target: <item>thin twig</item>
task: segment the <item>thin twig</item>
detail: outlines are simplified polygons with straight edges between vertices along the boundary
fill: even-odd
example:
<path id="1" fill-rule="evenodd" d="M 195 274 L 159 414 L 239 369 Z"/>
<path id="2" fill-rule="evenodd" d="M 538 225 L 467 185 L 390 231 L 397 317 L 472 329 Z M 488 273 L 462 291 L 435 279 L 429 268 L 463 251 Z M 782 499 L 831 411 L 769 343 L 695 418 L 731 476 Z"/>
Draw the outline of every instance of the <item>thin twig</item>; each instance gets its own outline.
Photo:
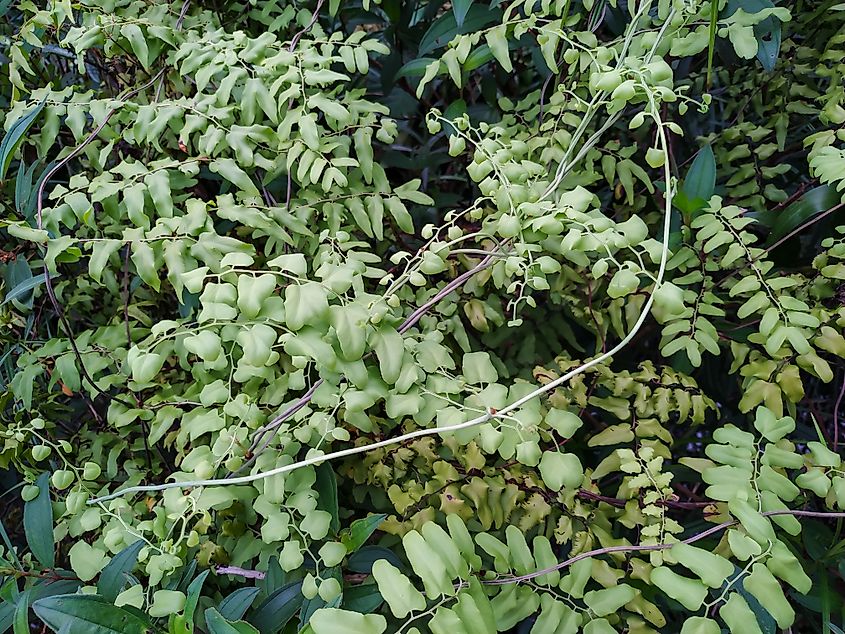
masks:
<path id="1" fill-rule="evenodd" d="M 96 139 L 119 108 L 131 98 L 155 83 L 164 73 L 166 69 L 162 69 L 156 76 L 138 88 L 130 91 L 118 99 L 119 103 L 108 112 L 98 127 L 80 144 L 63 159 L 57 162 L 52 169 L 48 171 L 38 187 L 36 195 L 36 220 L 38 229 L 43 229 L 43 200 L 45 187 L 52 177 L 75 157 L 88 145 Z M 61 305 L 57 299 L 48 267 L 45 264 L 44 271 L 45 280 L 44 284 L 49 299 L 67 336 L 82 378 L 99 394 L 131 408 L 131 405 L 119 398 L 107 393 L 96 384 L 86 369 L 69 321 Z"/>
<path id="2" fill-rule="evenodd" d="M 740 523 L 736 520 L 730 520 L 712 527 L 687 539 L 670 543 L 665 542 L 649 545 L 614 546 L 596 549 L 579 554 L 553 566 L 518 576 L 502 577 L 489 580 L 482 580 L 481 584 L 492 585 L 504 585 L 526 581 L 566 568 L 581 560 L 607 554 L 621 552 L 636 552 L 659 551 L 670 549 L 678 543 L 691 544 Z M 821 518 L 845 518 L 845 512 L 821 512 L 794 510 L 787 509 L 763 512 L 761 516 L 771 516 L 786 515 Z"/>
<path id="3" fill-rule="evenodd" d="M 299 399 L 274 418 L 271 422 L 256 430 L 256 437 L 250 448 L 251 456 L 241 467 L 239 471 L 251 465 L 260 453 L 264 451 L 273 439 L 268 434 L 281 425 L 292 416 L 310 402 L 316 391 L 323 383 L 322 377 Z M 417 323 L 428 310 L 480 271 L 490 266 L 495 260 L 494 254 L 490 254 L 476 266 L 452 280 L 430 299 L 414 311 L 397 330 L 402 335 Z"/>
<path id="4" fill-rule="evenodd" d="M 190 5 L 190 0 L 185 0 L 181 8 L 179 16 L 176 23 L 176 29 L 177 31 L 181 30 L 182 25 L 185 18 Z"/>
<path id="5" fill-rule="evenodd" d="M 293 52 L 300 38 L 310 30 L 316 22 L 319 16 L 319 12 L 324 4 L 324 0 L 318 0 L 317 4 L 309 22 L 306 26 L 294 35 L 289 46 L 289 51 Z"/>
<path id="6" fill-rule="evenodd" d="M 127 350 L 133 346 L 131 334 L 129 311 L 130 294 L 129 283 L 129 265 L 131 249 L 129 242 L 124 247 L 123 270 L 123 306 L 124 320 L 127 343 Z"/>
<path id="7" fill-rule="evenodd" d="M 588 490 L 580 489 L 576 495 L 581 498 L 605 503 L 618 508 L 624 508 L 630 500 L 621 498 L 615 498 L 596 494 Z M 712 502 L 684 502 L 668 499 L 657 500 L 656 505 L 676 509 L 681 509 L 692 510 L 701 508 L 710 505 Z"/>
<path id="8" fill-rule="evenodd" d="M 845 373 L 843 373 L 843 381 L 838 396 L 834 405 L 833 414 L 834 437 L 833 444 L 833 450 L 838 451 L 839 433 L 839 427 L 838 412 L 843 399 L 843 395 L 845 395 Z"/>
<path id="9" fill-rule="evenodd" d="M 266 578 L 266 573 L 261 571 L 246 569 L 235 566 L 217 566 L 214 570 L 217 575 L 233 575 L 251 579 L 255 579 L 260 580 Z"/>
<path id="10" fill-rule="evenodd" d="M 475 427 L 518 410 L 527 403 L 555 389 L 574 377 L 607 360 L 626 347 L 637 335 L 650 315 L 657 291 L 663 283 L 669 257 L 669 239 L 671 228 L 672 199 L 674 195 L 670 162 L 665 161 L 663 166 L 666 191 L 664 199 L 662 238 L 659 266 L 652 291 L 645 302 L 637 319 L 626 336 L 607 352 L 595 357 L 547 384 L 528 393 L 497 411 L 489 409 L 485 414 L 464 422 L 449 426 L 420 429 L 397 437 L 312 457 L 269 470 L 231 478 L 217 478 L 166 483 L 155 485 L 129 487 L 101 497 L 89 500 L 87 504 L 95 504 L 133 493 L 162 491 L 173 488 L 186 488 L 243 484 L 254 482 L 309 466 L 405 442 L 415 438 L 432 435 L 450 433 Z M 566 174 L 589 150 L 599 137 L 619 118 L 620 114 L 616 113 L 583 145 L 577 155 L 568 164 L 564 158 L 556 171 L 554 179 L 540 197 L 540 201 L 553 194 Z M 664 153 L 668 154 L 668 145 L 666 131 L 654 109 L 652 115 L 659 127 L 658 141 Z M 633 32 L 629 30 L 622 53 L 626 53 Z M 414 319 L 414 323 L 423 315 L 418 310 L 407 319 Z M 644 9 L 639 9 L 632 24 L 637 23 Z"/>
<path id="11" fill-rule="evenodd" d="M 842 208 L 845 203 L 840 203 L 820 214 L 814 216 L 797 227 L 792 231 L 764 250 L 768 253 L 802 231 Z"/>
<path id="12" fill-rule="evenodd" d="M 398 329 L 399 334 L 403 334 L 416 324 L 428 310 L 442 299 L 478 273 L 493 264 L 495 256 L 491 254 L 484 258 L 481 262 L 471 269 L 462 274 L 443 287 L 439 292 L 413 312 Z"/>
<path id="13" fill-rule="evenodd" d="M 304 460 L 265 471 L 238 477 L 171 482 L 155 485 L 129 487 L 101 497 L 89 500 L 87 504 L 96 504 L 134 493 L 161 491 L 173 488 L 190 488 L 204 486 L 222 486 L 251 483 L 305 467 L 402 443 L 415 438 L 431 435 L 451 433 L 478 426 L 517 410 L 530 401 L 557 388 L 574 377 L 605 361 L 626 347 L 635 337 L 649 317 L 657 289 L 661 286 L 667 268 L 673 192 L 669 162 L 664 162 L 664 174 L 667 188 L 664 211 L 660 263 L 653 290 L 644 304 L 641 312 L 628 334 L 610 350 L 586 362 L 545 385 L 539 387 L 495 412 L 491 409 L 484 414 L 465 422 L 449 426 L 420 429 L 397 437 L 308 458 Z M 665 131 L 661 126 L 659 140 L 664 152 L 667 144 Z M 418 320 L 421 315 L 416 311 L 409 319 Z"/>
<path id="14" fill-rule="evenodd" d="M 845 203 L 840 203 L 822 213 L 817 215 L 806 221 L 784 236 L 771 245 L 767 247 L 754 257 L 748 260 L 748 264 L 754 264 L 767 254 L 797 234 L 816 223 L 820 221 L 829 215 L 842 208 Z M 713 289 L 717 288 L 733 278 L 739 272 L 744 270 L 734 271 L 719 280 L 714 284 Z"/>

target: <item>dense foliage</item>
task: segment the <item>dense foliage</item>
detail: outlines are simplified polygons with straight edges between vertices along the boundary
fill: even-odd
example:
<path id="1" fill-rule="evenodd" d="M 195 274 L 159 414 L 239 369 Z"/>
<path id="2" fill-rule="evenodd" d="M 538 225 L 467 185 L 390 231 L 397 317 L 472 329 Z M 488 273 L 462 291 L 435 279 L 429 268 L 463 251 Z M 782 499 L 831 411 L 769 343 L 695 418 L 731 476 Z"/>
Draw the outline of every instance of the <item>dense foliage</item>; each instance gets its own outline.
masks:
<path id="1" fill-rule="evenodd" d="M 487 634 L 843 632 L 845 480 L 840 454 L 845 384 L 845 6 L 835 0 L 773 5 L 770 0 L 451 0 L 286 1 L 2 0 L 0 100 L 6 117 L 0 151 L 2 293 L 0 459 L 3 472 L 0 632 L 139 633 Z"/>

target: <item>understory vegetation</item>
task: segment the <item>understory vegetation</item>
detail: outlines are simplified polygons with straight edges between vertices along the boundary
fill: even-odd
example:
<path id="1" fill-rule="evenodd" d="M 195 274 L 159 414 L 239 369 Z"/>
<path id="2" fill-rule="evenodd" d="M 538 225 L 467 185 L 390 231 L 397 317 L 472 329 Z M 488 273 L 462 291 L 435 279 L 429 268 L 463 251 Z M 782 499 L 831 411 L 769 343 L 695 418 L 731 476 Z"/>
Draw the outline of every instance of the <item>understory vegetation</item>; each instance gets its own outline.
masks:
<path id="1" fill-rule="evenodd" d="M 0 0 L 0 193 L 0 631 L 76 634 L 583 634 L 843 632 L 845 576 L 845 336 L 845 5 L 834 0 L 316 0 Z"/>

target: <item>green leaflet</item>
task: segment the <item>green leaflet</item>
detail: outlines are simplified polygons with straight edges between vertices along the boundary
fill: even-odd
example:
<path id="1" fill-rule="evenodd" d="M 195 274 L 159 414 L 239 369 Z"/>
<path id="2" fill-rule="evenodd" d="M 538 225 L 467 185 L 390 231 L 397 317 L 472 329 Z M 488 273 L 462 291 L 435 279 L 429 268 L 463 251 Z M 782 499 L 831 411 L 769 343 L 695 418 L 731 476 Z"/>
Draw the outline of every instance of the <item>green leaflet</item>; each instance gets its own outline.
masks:
<path id="1" fill-rule="evenodd" d="M 398 618 L 403 618 L 413 611 L 418 611 L 424 609 L 426 605 L 425 598 L 413 585 L 408 578 L 404 575 L 394 566 L 385 559 L 379 559 L 372 565 L 372 573 L 378 585 L 380 593 L 390 608 L 392 614 Z"/>
<path id="2" fill-rule="evenodd" d="M 395 329 L 383 327 L 376 331 L 371 338 L 371 344 L 376 353 L 379 363 L 379 369 L 382 377 L 387 384 L 395 383 L 399 377 L 404 357 L 404 345 L 402 337 Z"/>
<path id="3" fill-rule="evenodd" d="M 155 290 L 160 289 L 160 279 L 158 273 L 158 265 L 156 255 L 152 246 L 145 242 L 133 242 L 131 246 L 131 259 L 135 266 L 138 274 L 141 279 Z"/>
<path id="4" fill-rule="evenodd" d="M 589 608 L 599 617 L 606 616 L 615 612 L 625 604 L 632 600 L 636 594 L 636 590 L 628 585 L 623 584 L 612 588 L 588 592 L 584 596 L 584 601 Z"/>
<path id="5" fill-rule="evenodd" d="M 230 159 L 215 159 L 209 166 L 209 170 L 218 174 L 223 178 L 233 184 L 240 190 L 251 196 L 260 196 L 260 193 L 253 181 L 245 171 L 240 168 L 234 160 Z"/>
<path id="6" fill-rule="evenodd" d="M 574 488 L 578 486 L 583 478 L 583 470 L 580 461 L 576 455 L 560 453 L 553 451 L 548 451 L 543 453 L 539 466 L 540 473 L 545 483 L 553 490 L 557 491 L 563 488 Z"/>
<path id="7" fill-rule="evenodd" d="M 505 26 L 500 26 L 488 31 L 485 37 L 488 45 L 493 55 L 502 66 L 505 71 L 509 72 L 513 69 L 508 50 L 508 45 Z"/>
<path id="8" fill-rule="evenodd" d="M 779 583 L 764 564 L 755 564 L 752 568 L 751 574 L 743 578 L 742 584 L 746 591 L 754 597 L 774 618 L 780 628 L 787 628 L 792 624 L 795 618 L 795 614 L 784 594 Z"/>
<path id="9" fill-rule="evenodd" d="M 414 570 L 422 579 L 425 589 L 426 596 L 430 599 L 434 599 L 442 595 L 449 595 L 455 593 L 450 578 L 447 572 L 447 563 L 436 552 L 428 541 L 416 531 L 412 531 L 403 536 L 403 545 L 406 554 Z"/>
<path id="10" fill-rule="evenodd" d="M 127 39 L 135 56 L 144 68 L 148 69 L 150 65 L 150 59 L 149 50 L 145 36 L 140 27 L 136 24 L 129 23 L 121 27 L 120 31 L 121 35 Z"/>
<path id="11" fill-rule="evenodd" d="M 680 575 L 666 567 L 659 567 L 652 571 L 651 582 L 670 597 L 676 600 L 689 610 L 698 610 L 708 592 L 706 586 L 696 579 L 691 579 Z"/>
<path id="12" fill-rule="evenodd" d="M 380 615 L 364 615 L 335 608 L 324 608 L 316 611 L 311 617 L 310 624 L 314 634 L 382 634 L 386 629 L 387 625 L 385 619 Z"/>
<path id="13" fill-rule="evenodd" d="M 24 504 L 24 550 L 0 529 L 14 583 L 0 584 L 0 629 L 26 630 L 30 604 L 64 594 L 80 602 L 64 631 L 348 632 L 397 630 L 440 634 L 680 631 L 688 634 L 782 628 L 839 615 L 834 517 L 791 516 L 790 509 L 839 514 L 845 506 L 845 481 L 833 413 L 843 355 L 845 240 L 838 197 L 845 186 L 841 131 L 845 118 L 838 67 L 844 11 L 820 0 L 788 7 L 763 2 L 699 3 L 487 3 L 235 3 L 121 3 L 105 12 L 89 3 L 13 3 L 0 27 L 5 56 L 3 168 L 7 209 L 0 257 L 4 279 L 0 469 Z M 45 188 L 38 220 L 34 198 L 49 159 L 63 163 Z M 710 527 L 702 518 L 737 522 L 687 546 L 676 543 Z M 48 269 L 61 316 L 39 288 Z M 621 551 L 568 562 L 601 547 Z M 99 599 L 78 590 L 96 583 Z"/>
<path id="14" fill-rule="evenodd" d="M 285 320 L 289 328 L 295 331 L 301 329 L 307 325 L 316 325 L 318 321 L 324 319 L 328 312 L 328 291 L 320 284 L 316 282 L 307 282 L 303 284 L 289 284 L 285 289 L 284 296 Z"/>
<path id="15" fill-rule="evenodd" d="M 729 561 L 709 551 L 686 544 L 678 544 L 671 549 L 671 553 L 680 563 L 693 572 L 707 585 L 713 588 L 721 587 L 724 582 L 733 571 L 734 567 Z"/>

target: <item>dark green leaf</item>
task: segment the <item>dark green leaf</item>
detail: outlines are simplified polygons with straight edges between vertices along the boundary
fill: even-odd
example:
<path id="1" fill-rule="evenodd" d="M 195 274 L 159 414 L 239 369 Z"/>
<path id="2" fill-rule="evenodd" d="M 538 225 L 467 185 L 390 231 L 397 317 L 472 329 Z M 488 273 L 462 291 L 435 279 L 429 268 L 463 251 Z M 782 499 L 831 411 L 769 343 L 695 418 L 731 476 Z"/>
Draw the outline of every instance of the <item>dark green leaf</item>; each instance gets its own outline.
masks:
<path id="1" fill-rule="evenodd" d="M 500 10 L 473 4 L 468 10 L 463 21 L 463 25 L 459 27 L 454 12 L 447 12 L 434 21 L 431 26 L 422 38 L 419 45 L 418 54 L 422 56 L 434 51 L 448 44 L 456 35 L 473 32 L 497 20 L 502 16 Z"/>
<path id="2" fill-rule="evenodd" d="M 378 546 L 366 546 L 350 555 L 348 559 L 348 569 L 355 572 L 369 574 L 371 573 L 374 562 L 380 559 L 385 559 L 398 568 L 402 568 L 403 564 L 396 554 L 390 550 L 386 548 Z"/>
<path id="3" fill-rule="evenodd" d="M 831 595 L 828 575 L 822 574 L 820 577 L 819 590 L 820 592 L 822 623 L 830 623 L 831 605 Z"/>
<path id="4" fill-rule="evenodd" d="M 39 488 L 39 493 L 37 497 L 25 503 L 24 510 L 24 527 L 26 539 L 31 551 L 38 561 L 46 568 L 54 568 L 55 561 L 52 508 L 49 495 L 49 473 L 44 472 L 40 475 L 36 483 Z"/>
<path id="5" fill-rule="evenodd" d="M 40 167 L 40 161 L 37 161 L 28 168 L 21 160 L 15 182 L 15 207 L 22 216 L 27 216 L 27 205 L 32 194 L 32 182 L 35 171 Z"/>
<path id="6" fill-rule="evenodd" d="M 38 581 L 30 590 L 30 601 L 34 602 L 40 599 L 61 594 L 73 594 L 79 589 L 81 582 L 76 579 L 64 579 L 59 581 L 55 581 L 48 579 Z M 55 574 L 73 575 L 73 573 L 59 570 L 54 570 Z"/>
<path id="7" fill-rule="evenodd" d="M 16 609 L 14 603 L 3 601 L 0 605 L 0 632 L 5 632 L 10 629 L 13 625 Z"/>
<path id="8" fill-rule="evenodd" d="M 327 512 L 331 515 L 330 529 L 335 533 L 340 529 L 338 500 L 336 475 L 330 463 L 325 462 L 320 464 L 316 468 L 316 488 L 318 495 L 317 508 Z"/>
<path id="9" fill-rule="evenodd" d="M 271 557 L 268 563 L 268 569 L 264 578 L 260 583 L 265 595 L 269 596 L 275 591 L 284 585 L 286 581 L 286 575 L 279 563 L 278 557 Z"/>
<path id="10" fill-rule="evenodd" d="M 766 71 L 771 72 L 775 67 L 781 43 L 781 22 L 775 16 L 770 16 L 752 27 L 758 44 L 757 58 Z M 764 9 L 771 8 L 775 6 L 770 0 L 729 0 L 724 10 L 724 17 L 729 17 L 740 8 L 746 13 L 751 14 L 757 13 Z"/>
<path id="11" fill-rule="evenodd" d="M 144 540 L 138 540 L 115 555 L 101 572 L 97 588 L 99 594 L 108 600 L 113 601 L 123 589 L 126 583 L 126 575 L 131 572 L 137 561 L 138 555 L 144 544 Z"/>
<path id="12" fill-rule="evenodd" d="M 673 209 L 671 213 L 670 224 L 669 247 L 674 253 L 683 243 L 683 234 L 682 230 L 683 222 L 681 215 L 678 211 L 678 209 Z"/>
<path id="13" fill-rule="evenodd" d="M 187 594 L 189 585 L 194 581 L 194 576 L 196 571 L 197 565 L 196 559 L 194 559 L 184 568 L 182 573 L 174 587 L 168 589 L 175 589 L 179 591 L 184 592 Z"/>
<path id="14" fill-rule="evenodd" d="M 234 621 L 224 618 L 215 608 L 209 608 L 204 611 L 206 623 L 209 634 L 249 634 L 258 633 L 254 627 L 243 621 Z"/>
<path id="15" fill-rule="evenodd" d="M 38 617 L 56 632 L 61 631 L 70 634 L 144 634 L 151 631 L 149 624 L 137 612 L 115 606 L 113 603 L 98 595 L 59 595 L 37 600 L 33 605 L 33 609 Z"/>
<path id="16" fill-rule="evenodd" d="M 461 117 L 467 113 L 467 103 L 462 99 L 457 99 L 448 105 L 444 114 L 444 117 L 449 120 L 454 120 Z M 444 131 L 450 136 L 457 134 L 457 130 L 453 124 L 449 123 L 444 123 Z"/>
<path id="17" fill-rule="evenodd" d="M 11 289 L 6 295 L 1 305 L 4 305 L 13 300 L 25 300 L 26 297 L 32 290 L 46 281 L 46 274 L 44 273 L 39 274 L 39 275 L 32 277 Z M 27 304 L 26 300 L 20 303 Z"/>
<path id="18" fill-rule="evenodd" d="M 10 539 L 6 530 L 5 526 L 1 520 L 0 523 L 0 536 L 2 539 L 15 563 L 19 569 L 23 569 L 22 564 Z"/>
<path id="19" fill-rule="evenodd" d="M 348 529 L 344 530 L 341 536 L 341 540 L 347 547 L 347 551 L 352 553 L 359 549 L 369 538 L 387 516 L 384 514 L 376 514 L 362 519 L 356 520 L 352 523 Z"/>
<path id="20" fill-rule="evenodd" d="M 378 589 L 377 584 L 373 583 L 349 587 L 344 589 L 343 598 L 343 608 L 348 610 L 366 614 L 373 613 L 383 602 L 383 598 Z"/>
<path id="21" fill-rule="evenodd" d="M 303 601 L 300 616 L 300 621 L 298 631 L 301 633 L 308 624 L 313 613 L 322 608 L 336 608 L 340 606 L 343 596 L 341 594 L 328 603 L 318 596 L 311 599 Z"/>
<path id="22" fill-rule="evenodd" d="M 46 101 L 46 96 L 36 107 L 14 122 L 0 144 L 0 180 L 4 179 L 7 171 L 16 151 L 22 142 L 25 134 L 28 131 L 43 108 Z"/>
<path id="23" fill-rule="evenodd" d="M 274 591 L 257 609 L 249 621 L 263 634 L 274 634 L 280 632 L 301 606 L 301 581 L 296 581 L 288 584 Z"/>
<path id="24" fill-rule="evenodd" d="M 192 315 L 199 306 L 199 301 L 200 293 L 191 293 L 184 289 L 183 288 L 182 297 L 182 301 L 179 305 L 179 313 L 182 318 L 186 318 Z"/>
<path id="25" fill-rule="evenodd" d="M 13 634 L 29 634 L 29 617 L 30 595 L 28 590 L 20 594 L 16 605 L 13 626 Z"/>
<path id="26" fill-rule="evenodd" d="M 300 621 L 298 627 L 298 631 L 302 631 L 303 628 L 307 626 L 311 616 L 316 610 L 326 607 L 326 603 L 320 596 L 316 596 L 310 599 L 305 599 L 302 603 L 300 615 Z"/>
<path id="27" fill-rule="evenodd" d="M 452 0 L 452 9 L 454 13 L 456 21 L 458 27 L 462 27 L 466 16 L 473 3 L 473 0 Z"/>
<path id="28" fill-rule="evenodd" d="M 2 266 L 3 280 L 5 284 L 7 297 L 6 301 L 16 299 L 24 304 L 31 304 L 31 296 L 23 297 L 24 294 L 29 295 L 23 285 L 31 281 L 33 277 L 31 267 L 25 257 L 21 256 L 17 256 L 6 264 Z M 22 290 L 16 291 L 14 290 L 20 286 Z M 16 298 L 13 293 L 17 294 Z"/>
<path id="29" fill-rule="evenodd" d="M 19 590 L 16 578 L 13 576 L 7 578 L 0 589 L 0 600 L 13 604 L 15 604 L 20 593 Z"/>
<path id="30" fill-rule="evenodd" d="M 31 226 L 35 226 L 34 218 L 36 210 L 37 194 L 40 187 L 46 177 L 55 165 L 55 162 L 51 162 L 44 168 L 41 167 L 42 161 L 38 160 L 25 171 L 22 162 L 16 178 L 15 197 L 15 206 L 18 212 L 25 218 L 30 221 Z M 35 173 L 40 171 L 38 178 L 34 183 L 32 183 Z"/>
<path id="31" fill-rule="evenodd" d="M 471 51 L 463 65 L 463 69 L 468 72 L 475 70 L 493 59 L 494 57 L 488 44 L 482 44 Z"/>
<path id="32" fill-rule="evenodd" d="M 401 67 L 395 75 L 395 79 L 399 79 L 403 77 L 419 77 L 423 76 L 428 65 L 436 59 L 433 58 L 425 57 L 421 57 L 408 62 Z"/>
<path id="33" fill-rule="evenodd" d="M 803 223 L 837 205 L 840 201 L 840 197 L 835 188 L 827 185 L 822 185 L 806 192 L 800 198 L 778 213 L 765 212 L 758 214 L 757 219 L 772 228 L 766 244 L 772 244 Z"/>
<path id="34" fill-rule="evenodd" d="M 709 201 L 715 191 L 716 171 L 715 157 L 710 145 L 705 145 L 696 155 L 684 180 L 681 190 L 687 198 L 693 201 Z"/>
<path id="35" fill-rule="evenodd" d="M 781 22 L 775 16 L 771 16 L 754 26 L 754 32 L 758 42 L 758 48 L 757 57 L 766 71 L 770 72 L 774 70 L 778 57 L 781 44 Z"/>
<path id="36" fill-rule="evenodd" d="M 827 558 L 832 545 L 834 542 L 834 534 L 827 525 L 817 521 L 808 521 L 803 524 L 801 536 L 803 543 L 807 553 L 812 560 L 821 561 Z"/>
<path id="37" fill-rule="evenodd" d="M 711 85 L 714 56 L 716 45 L 716 39 L 718 31 L 718 0 L 710 0 L 710 17 L 708 35 L 708 49 L 706 85 L 708 91 Z"/>
<path id="38" fill-rule="evenodd" d="M 775 634 L 776 630 L 776 623 L 772 617 L 760 604 L 755 597 L 748 592 L 744 587 L 742 581 L 744 574 L 735 564 L 734 573 L 725 581 L 720 590 L 725 593 L 728 589 L 734 589 L 743 597 L 757 618 L 758 625 L 763 634 Z"/>
<path id="39" fill-rule="evenodd" d="M 253 602 L 260 590 L 258 587 L 246 587 L 237 589 L 224 598 L 220 603 L 217 608 L 220 614 L 225 618 L 229 620 L 237 620 L 241 619 Z"/>
<path id="40" fill-rule="evenodd" d="M 189 632 L 193 632 L 194 628 L 194 616 L 196 608 L 202 589 L 204 582 L 210 571 L 206 569 L 191 582 L 187 589 L 186 604 L 185 602 L 184 613 L 186 624 Z"/>

